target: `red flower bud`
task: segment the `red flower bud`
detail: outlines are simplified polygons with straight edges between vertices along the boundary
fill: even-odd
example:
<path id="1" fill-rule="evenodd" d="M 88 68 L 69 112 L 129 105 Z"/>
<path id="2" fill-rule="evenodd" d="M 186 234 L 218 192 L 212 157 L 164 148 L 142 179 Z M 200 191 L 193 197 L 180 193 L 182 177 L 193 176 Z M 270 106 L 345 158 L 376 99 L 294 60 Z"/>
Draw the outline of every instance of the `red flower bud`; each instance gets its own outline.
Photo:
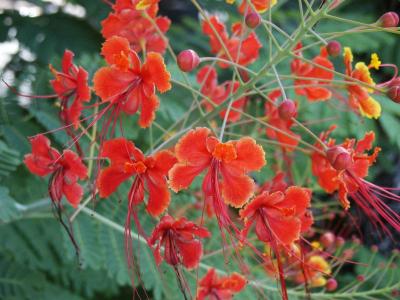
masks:
<path id="1" fill-rule="evenodd" d="M 360 282 L 364 282 L 365 280 L 365 276 L 363 275 L 357 275 L 356 280 Z"/>
<path id="2" fill-rule="evenodd" d="M 188 49 L 181 52 L 180 52 L 177 58 L 177 62 L 180 69 L 184 72 L 189 72 L 196 68 L 199 64 L 200 63 L 200 59 L 198 55 L 194 50 Z"/>
<path id="3" fill-rule="evenodd" d="M 397 103 L 400 103 L 400 77 L 398 77 L 392 81 L 389 85 L 389 87 L 387 91 L 387 96 L 393 101 Z"/>
<path id="4" fill-rule="evenodd" d="M 331 278 L 327 280 L 326 286 L 326 290 L 330 292 L 335 291 L 337 289 L 338 285 L 337 281 L 333 278 Z"/>
<path id="5" fill-rule="evenodd" d="M 240 71 L 239 69 L 239 73 L 243 81 L 244 83 L 245 81 L 245 83 L 249 81 L 250 79 L 248 72 L 245 70 L 241 69 Z"/>
<path id="6" fill-rule="evenodd" d="M 335 41 L 331 41 L 328 43 L 326 48 L 329 55 L 333 57 L 336 57 L 341 54 L 341 45 L 338 41 L 334 40 Z"/>
<path id="7" fill-rule="evenodd" d="M 259 14 L 255 12 L 251 12 L 246 15 L 245 22 L 248 27 L 252 29 L 254 29 L 257 27 L 258 27 L 261 22 L 261 18 Z"/>
<path id="8" fill-rule="evenodd" d="M 329 162 L 333 168 L 339 171 L 344 170 L 350 167 L 352 160 L 349 152 L 344 148 L 340 146 L 333 146 L 326 151 L 326 156 Z"/>
<path id="9" fill-rule="evenodd" d="M 278 112 L 281 119 L 286 120 L 290 120 L 291 118 L 296 116 L 297 112 L 296 104 L 292 100 L 288 99 L 283 100 L 278 107 Z"/>
<path id="10" fill-rule="evenodd" d="M 326 248 L 328 248 L 334 244 L 336 238 L 335 235 L 331 232 L 326 232 L 320 237 L 320 241 L 322 245 Z"/>
<path id="11" fill-rule="evenodd" d="M 378 21 L 380 26 L 385 28 L 396 27 L 398 26 L 399 22 L 399 15 L 395 12 L 388 12 L 384 14 L 383 14 Z"/>

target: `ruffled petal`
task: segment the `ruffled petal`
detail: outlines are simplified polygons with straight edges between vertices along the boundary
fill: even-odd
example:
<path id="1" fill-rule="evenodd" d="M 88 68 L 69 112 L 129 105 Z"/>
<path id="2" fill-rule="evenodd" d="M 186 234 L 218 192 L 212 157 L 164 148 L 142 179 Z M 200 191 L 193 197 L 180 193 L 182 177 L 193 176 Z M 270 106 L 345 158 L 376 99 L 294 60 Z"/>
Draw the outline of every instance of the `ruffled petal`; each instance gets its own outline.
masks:
<path id="1" fill-rule="evenodd" d="M 139 126 L 143 128 L 145 128 L 149 127 L 155 118 L 155 113 L 159 106 L 159 101 L 157 96 L 156 95 L 152 95 L 152 96 L 148 98 L 146 97 L 142 97 L 141 108 L 141 110 L 139 120 Z"/>
<path id="2" fill-rule="evenodd" d="M 197 240 L 187 241 L 182 241 L 178 240 L 177 239 L 176 244 L 179 249 L 179 252 L 182 258 L 182 263 L 186 268 L 191 269 L 197 267 L 199 263 L 203 250 L 201 242 Z"/>
<path id="3" fill-rule="evenodd" d="M 250 198 L 253 195 L 255 187 L 254 181 L 249 176 L 245 175 L 236 168 L 232 168 L 231 166 L 224 164 L 221 168 L 221 172 L 222 178 L 221 185 L 222 195 L 225 202 L 230 205 L 234 207 L 242 207 Z"/>
<path id="4" fill-rule="evenodd" d="M 142 77 L 145 82 L 149 82 L 154 83 L 158 91 L 162 93 L 167 91 L 171 89 L 170 78 L 170 74 L 166 68 L 164 61 L 162 57 L 159 53 L 151 52 L 147 54 L 146 61 L 143 65 L 142 70 Z"/>
<path id="5" fill-rule="evenodd" d="M 156 217 L 163 213 L 168 207 L 170 202 L 170 195 L 167 184 L 166 178 L 160 178 L 156 176 L 152 176 L 151 172 L 149 170 L 149 174 L 146 181 L 149 194 L 148 202 L 146 207 L 147 211 L 151 216 Z"/>
<path id="6" fill-rule="evenodd" d="M 272 237 L 276 239 L 279 244 L 289 245 L 298 240 L 300 236 L 301 224 L 300 220 L 296 218 L 290 217 L 282 217 L 280 218 L 268 218 L 268 225 L 272 233 Z"/>
<path id="7" fill-rule="evenodd" d="M 193 166 L 193 167 L 185 164 L 177 163 L 170 169 L 169 174 L 169 185 L 172 190 L 176 192 L 180 191 L 180 190 L 188 188 L 196 176 L 203 172 L 204 168 L 205 167 Z"/>
<path id="8" fill-rule="evenodd" d="M 63 193 L 65 196 L 68 202 L 75 208 L 77 208 L 82 198 L 83 194 L 83 189 L 78 183 L 68 184 L 64 183 L 63 186 Z"/>
<path id="9" fill-rule="evenodd" d="M 95 93 L 104 101 L 114 101 L 119 96 L 126 92 L 130 84 L 136 79 L 136 75 L 130 72 L 111 67 L 101 67 L 95 74 L 93 80 Z"/>
<path id="10" fill-rule="evenodd" d="M 109 158 L 113 164 L 123 164 L 126 162 L 131 162 L 133 158 L 136 160 L 143 160 L 144 156 L 139 149 L 136 148 L 133 142 L 129 141 L 126 139 L 121 137 L 121 138 L 112 139 L 104 142 L 101 151 L 100 156 Z"/>
<path id="11" fill-rule="evenodd" d="M 295 215 L 300 216 L 301 216 L 305 213 L 306 209 L 310 207 L 311 194 L 311 190 L 304 188 L 303 188 L 296 186 L 291 186 L 286 190 L 285 194 L 285 198 L 279 206 L 279 207 L 294 208 L 295 210 Z"/>
<path id="12" fill-rule="evenodd" d="M 133 173 L 124 172 L 124 169 L 121 167 L 113 167 L 111 166 L 100 171 L 100 173 L 97 182 L 97 189 L 98 187 L 100 197 L 104 198 L 110 195 L 117 189 L 119 185 L 130 177 Z"/>
<path id="13" fill-rule="evenodd" d="M 249 137 L 244 137 L 239 140 L 236 144 L 237 157 L 233 164 L 242 168 L 246 171 L 257 171 L 261 169 L 266 163 L 265 157 L 265 153 L 262 146 L 256 144 L 255 140 Z"/>
<path id="14" fill-rule="evenodd" d="M 64 150 L 63 155 L 63 156 L 60 163 L 62 164 L 65 170 L 67 170 L 75 175 L 81 179 L 85 179 L 87 176 L 87 172 L 88 172 L 87 168 L 82 161 L 82 160 L 77 154 L 70 150 Z"/>
<path id="15" fill-rule="evenodd" d="M 209 165 L 212 157 L 208 151 L 206 145 L 207 137 L 212 133 L 208 128 L 200 127 L 195 129 L 191 130 L 183 136 L 175 146 L 175 153 L 177 158 L 179 162 L 185 163 L 192 166 L 196 166 L 204 168 Z"/>
<path id="16" fill-rule="evenodd" d="M 170 151 L 166 150 L 164 150 L 157 152 L 154 156 L 155 164 L 153 168 L 151 170 L 160 174 L 167 175 L 169 170 L 174 166 L 177 161 L 174 154 Z"/>

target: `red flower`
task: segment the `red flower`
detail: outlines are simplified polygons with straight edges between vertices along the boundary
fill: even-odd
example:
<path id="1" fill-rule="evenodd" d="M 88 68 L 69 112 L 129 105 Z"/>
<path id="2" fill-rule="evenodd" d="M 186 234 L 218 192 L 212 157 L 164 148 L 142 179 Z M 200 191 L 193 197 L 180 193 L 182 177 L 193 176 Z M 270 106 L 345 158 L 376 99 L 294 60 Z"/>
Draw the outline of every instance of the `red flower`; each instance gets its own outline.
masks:
<path id="1" fill-rule="evenodd" d="M 206 275 L 200 280 L 199 285 L 198 291 L 197 300 L 231 300 L 235 294 L 243 290 L 246 285 L 246 279 L 241 275 L 237 273 L 232 273 L 231 275 L 220 277 L 218 275 L 215 271 L 215 269 L 209 269 Z"/>
<path id="2" fill-rule="evenodd" d="M 169 170 L 176 161 L 172 153 L 168 151 L 164 150 L 157 153 L 153 156 L 145 157 L 141 151 L 131 142 L 123 138 L 118 138 L 104 142 L 100 155 L 100 157 L 110 159 L 111 165 L 101 170 L 97 181 L 100 197 L 107 197 L 113 193 L 118 187 L 123 182 L 134 176 L 136 176 L 129 194 L 129 205 L 138 205 L 144 201 L 144 191 L 147 190 L 149 194 L 146 208 L 149 214 L 153 216 L 159 216 L 168 206 L 170 202 L 170 194 L 168 189 L 166 176 Z"/>
<path id="3" fill-rule="evenodd" d="M 310 101 L 324 101 L 330 99 L 332 95 L 329 89 L 318 85 L 328 85 L 333 80 L 334 76 L 333 72 L 326 70 L 327 69 L 334 71 L 334 66 L 328 59 L 328 54 L 326 48 L 322 46 L 320 54 L 313 59 L 313 63 L 319 66 L 313 65 L 303 61 L 299 58 L 294 59 L 291 64 L 291 70 L 293 74 L 298 77 L 303 77 L 303 78 L 293 80 L 296 87 L 295 92 L 299 95 L 305 96 Z M 302 44 L 300 43 L 296 46 L 295 55 L 302 58 L 302 51 L 301 53 Z M 323 70 L 319 65 L 325 68 Z"/>
<path id="4" fill-rule="evenodd" d="M 210 237 L 210 233 L 206 228 L 198 226 L 184 218 L 177 220 L 175 220 L 172 216 L 167 215 L 162 217 L 159 223 L 154 230 L 149 240 L 149 244 L 153 247 L 155 245 L 154 253 L 157 264 L 160 264 L 162 260 L 161 251 L 161 247 L 164 247 L 163 257 L 166 262 L 174 267 L 180 264 L 189 269 L 197 267 L 199 263 L 203 250 L 202 244 L 198 238 L 205 238 Z"/>
<path id="5" fill-rule="evenodd" d="M 50 82 L 61 101 L 61 111 L 60 116 L 65 125 L 74 124 L 75 129 L 79 127 L 81 113 L 83 109 L 83 102 L 88 102 L 90 99 L 90 89 L 88 85 L 88 74 L 86 70 L 73 64 L 74 53 L 66 49 L 62 61 L 62 71 L 56 71 L 50 64 L 50 69 L 56 78 Z M 69 103 L 71 99 L 71 103 Z"/>
<path id="6" fill-rule="evenodd" d="M 262 46 L 257 37 L 254 31 L 253 31 L 246 37 L 241 40 L 241 37 L 243 29 L 241 23 L 236 23 L 232 25 L 232 36 L 229 37 L 224 24 L 220 22 L 216 16 L 212 16 L 209 20 L 211 22 L 203 21 L 202 27 L 203 33 L 209 37 L 210 41 L 211 52 L 219 57 L 223 59 L 232 61 L 244 66 L 246 66 L 258 59 L 259 54 L 259 50 Z M 223 63 L 219 63 L 220 67 L 225 68 L 229 67 L 229 64 Z M 225 52 L 224 45 L 229 53 L 229 55 Z M 213 27 L 218 34 L 217 36 L 213 29 Z M 219 35 L 220 39 L 217 39 Z M 221 40 L 223 44 L 220 41 Z"/>
<path id="7" fill-rule="evenodd" d="M 244 137 L 237 141 L 229 141 L 225 143 L 220 142 L 216 137 L 210 136 L 211 132 L 206 128 L 197 128 L 192 130 L 182 137 L 175 147 L 175 152 L 178 162 L 169 172 L 170 186 L 175 192 L 188 188 L 196 176 L 200 175 L 203 171 L 207 170 L 202 187 L 206 204 L 212 203 L 219 225 L 227 230 L 230 227 L 235 228 L 228 214 L 226 204 L 236 207 L 242 207 L 254 193 L 254 181 L 247 174 L 251 171 L 258 171 L 266 164 L 264 150 L 250 137 Z"/>
<path id="8" fill-rule="evenodd" d="M 227 81 L 220 85 L 218 85 L 217 73 L 214 67 L 208 66 L 203 66 L 197 75 L 197 81 L 201 86 L 201 93 L 206 96 L 216 104 L 221 104 L 228 98 L 231 93 L 235 93 L 239 86 L 239 82 Z M 232 107 L 236 109 L 242 109 L 247 101 L 246 97 L 242 97 L 233 101 Z M 230 110 L 227 120 L 231 122 L 234 122 L 239 120 L 241 116 L 240 112 Z M 207 110 L 208 111 L 212 111 L 214 107 L 207 99 L 203 99 L 203 103 Z M 222 119 L 224 119 L 226 113 L 226 109 L 223 109 L 219 114 Z"/>
<path id="9" fill-rule="evenodd" d="M 106 19 L 102 21 L 102 34 L 104 38 L 108 39 L 114 36 L 118 36 L 126 38 L 134 51 L 139 52 L 145 49 L 146 52 L 153 52 L 164 53 L 168 42 L 164 37 L 159 34 L 158 30 L 165 34 L 168 30 L 171 22 L 167 17 L 157 17 L 158 7 L 158 1 L 151 1 L 151 3 L 144 3 L 149 1 L 131 0 L 117 0 L 114 6 L 113 5 L 114 12 L 110 13 Z M 144 7 L 149 18 L 153 19 L 153 22 L 143 16 L 143 9 Z M 158 29 L 153 25 L 154 21 L 158 28 Z"/>
<path id="10" fill-rule="evenodd" d="M 365 134 L 364 138 L 358 141 L 354 139 L 347 139 L 341 144 L 335 146 L 335 140 L 331 139 L 327 140 L 326 145 L 338 153 L 329 156 L 314 152 L 312 155 L 312 173 L 317 177 L 319 185 L 328 193 L 332 193 L 338 190 L 340 203 L 347 210 L 350 206 L 349 196 L 351 197 L 370 219 L 375 226 L 379 226 L 388 233 L 387 224 L 389 224 L 398 231 L 400 231 L 400 216 L 387 205 L 382 199 L 400 201 L 400 197 L 394 194 L 388 189 L 373 184 L 363 179 L 368 176 L 369 167 L 373 165 L 380 150 L 380 147 L 375 147 L 371 155 L 366 152 L 372 149 L 372 144 L 375 138 L 375 134 L 372 131 Z M 334 127 L 332 127 L 328 132 L 321 134 L 321 139 L 326 140 Z M 382 217 L 387 223 L 383 222 Z M 347 162 L 345 164 L 340 162 Z"/>
<path id="11" fill-rule="evenodd" d="M 60 202 L 63 195 L 64 195 L 70 204 L 75 208 L 77 207 L 83 195 L 83 189 L 78 183 L 79 179 L 84 180 L 87 176 L 87 169 L 78 155 L 69 150 L 64 150 L 62 155 L 55 149 L 51 147 L 49 139 L 42 135 L 37 135 L 30 140 L 32 147 L 32 153 L 25 155 L 24 162 L 28 169 L 34 174 L 43 177 L 51 174 L 51 178 L 49 184 L 49 194 L 52 200 L 56 204 Z"/>
<path id="12" fill-rule="evenodd" d="M 282 148 L 288 151 L 293 151 L 297 146 L 301 137 L 293 132 L 290 129 L 294 122 L 291 119 L 285 120 L 280 117 L 278 107 L 269 101 L 265 101 L 265 113 L 269 124 L 279 129 L 280 131 L 270 128 L 266 127 L 266 135 L 270 138 L 276 140 L 280 143 Z M 269 99 L 274 102 L 281 96 L 281 92 L 279 90 L 275 90 L 268 95 Z"/>
<path id="13" fill-rule="evenodd" d="M 169 205 L 170 201 L 170 194 L 168 189 L 166 176 L 168 171 L 176 161 L 172 153 L 166 150 L 158 152 L 153 156 L 145 157 L 141 151 L 131 142 L 122 137 L 104 142 L 99 156 L 110 159 L 110 166 L 101 170 L 97 182 L 97 187 L 99 191 L 100 197 L 107 197 L 113 193 L 118 187 L 122 183 L 132 177 L 135 176 L 128 195 L 128 211 L 125 223 L 125 251 L 128 267 L 134 268 L 134 259 L 132 253 L 131 218 L 132 216 L 139 234 L 145 237 L 145 233 L 140 223 L 136 210 L 136 206 L 144 202 L 145 195 L 145 191 L 148 191 L 148 198 L 146 208 L 147 212 L 152 216 L 156 217 L 163 213 Z"/>
<path id="14" fill-rule="evenodd" d="M 102 54 L 107 62 L 110 66 L 104 67 L 99 69 L 94 76 L 94 89 L 97 95 L 101 98 L 103 102 L 111 102 L 128 114 L 135 114 L 140 109 L 139 125 L 142 127 L 149 127 L 155 117 L 155 112 L 159 105 L 159 101 L 155 93 L 156 88 L 160 92 L 166 92 L 171 88 L 170 79 L 170 74 L 167 70 L 163 60 L 160 54 L 153 52 L 148 53 L 145 63 L 142 65 L 136 52 L 129 47 L 129 43 L 127 39 L 120 37 L 112 37 L 103 44 Z"/>
<path id="15" fill-rule="evenodd" d="M 310 205 L 311 191 L 307 189 L 295 186 L 291 186 L 284 192 L 275 192 L 271 194 L 265 192 L 253 199 L 245 208 L 240 211 L 241 218 L 245 220 L 245 227 L 243 233 L 245 237 L 254 223 L 257 236 L 262 242 L 273 242 L 278 244 L 289 245 L 300 238 L 300 233 L 308 230 L 312 224 L 312 218 L 310 213 L 307 209 Z"/>

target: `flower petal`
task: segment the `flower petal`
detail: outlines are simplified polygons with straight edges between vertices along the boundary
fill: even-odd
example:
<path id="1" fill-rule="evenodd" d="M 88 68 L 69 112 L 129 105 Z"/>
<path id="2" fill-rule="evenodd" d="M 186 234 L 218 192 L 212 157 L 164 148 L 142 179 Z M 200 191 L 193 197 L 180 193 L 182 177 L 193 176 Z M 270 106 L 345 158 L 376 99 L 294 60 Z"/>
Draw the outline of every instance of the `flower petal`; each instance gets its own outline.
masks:
<path id="1" fill-rule="evenodd" d="M 70 204 L 75 208 L 77 208 L 82 198 L 83 194 L 83 189 L 78 183 L 68 184 L 64 183 L 63 186 L 63 193 Z"/>
<path id="2" fill-rule="evenodd" d="M 170 74 L 166 68 L 162 56 L 158 53 L 153 52 L 149 52 L 146 57 L 146 61 L 143 65 L 142 70 L 142 77 L 145 82 L 149 82 L 154 83 L 158 91 L 162 93 L 167 91 L 171 89 L 170 78 Z"/>
<path id="3" fill-rule="evenodd" d="M 224 201 L 234 207 L 242 207 L 249 199 L 253 195 L 255 187 L 254 181 L 249 176 L 245 175 L 236 168 L 225 164 L 221 168 L 221 173 L 222 177 L 221 186 L 222 194 Z"/>

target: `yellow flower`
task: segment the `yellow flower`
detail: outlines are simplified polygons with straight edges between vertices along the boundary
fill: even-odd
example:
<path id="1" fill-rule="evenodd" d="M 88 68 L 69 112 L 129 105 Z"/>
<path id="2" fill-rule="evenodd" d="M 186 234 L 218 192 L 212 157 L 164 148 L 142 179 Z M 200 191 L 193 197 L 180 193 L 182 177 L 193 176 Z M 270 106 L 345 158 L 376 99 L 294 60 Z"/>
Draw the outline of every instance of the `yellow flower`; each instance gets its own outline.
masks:
<path id="1" fill-rule="evenodd" d="M 226 3 L 230 4 L 234 4 L 235 0 L 226 0 Z"/>
<path id="2" fill-rule="evenodd" d="M 377 70 L 379 70 L 380 66 L 382 63 L 379 58 L 379 56 L 375 53 L 374 52 L 371 56 L 371 61 L 369 67 L 372 68 L 372 67 L 376 69 Z"/>

